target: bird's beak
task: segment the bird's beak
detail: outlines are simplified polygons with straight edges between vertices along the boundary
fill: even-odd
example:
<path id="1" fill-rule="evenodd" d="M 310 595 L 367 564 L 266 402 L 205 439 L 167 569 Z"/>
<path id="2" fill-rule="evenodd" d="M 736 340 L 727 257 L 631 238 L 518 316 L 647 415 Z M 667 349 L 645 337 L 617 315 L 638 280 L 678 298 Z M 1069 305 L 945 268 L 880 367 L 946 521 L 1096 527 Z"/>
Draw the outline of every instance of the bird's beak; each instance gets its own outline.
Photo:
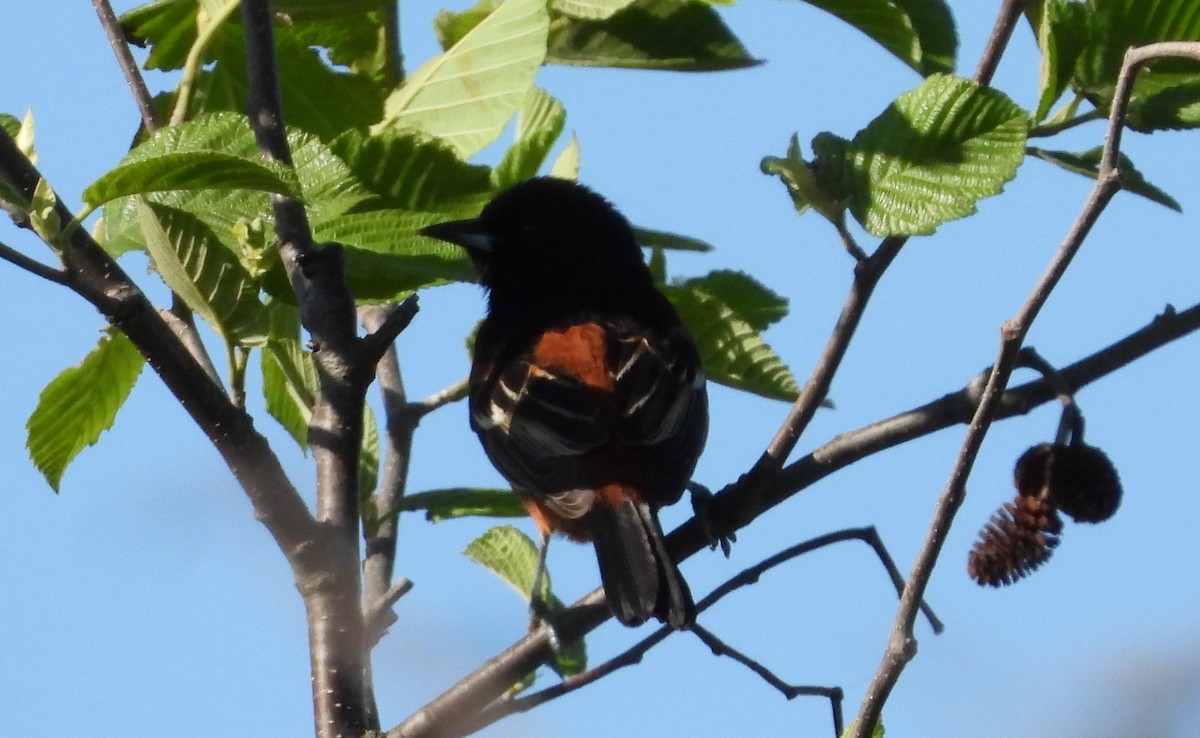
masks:
<path id="1" fill-rule="evenodd" d="M 422 228 L 416 232 L 420 235 L 455 244 L 462 247 L 472 254 L 490 254 L 494 248 L 494 236 L 484 230 L 477 219 L 466 219 L 435 224 Z"/>

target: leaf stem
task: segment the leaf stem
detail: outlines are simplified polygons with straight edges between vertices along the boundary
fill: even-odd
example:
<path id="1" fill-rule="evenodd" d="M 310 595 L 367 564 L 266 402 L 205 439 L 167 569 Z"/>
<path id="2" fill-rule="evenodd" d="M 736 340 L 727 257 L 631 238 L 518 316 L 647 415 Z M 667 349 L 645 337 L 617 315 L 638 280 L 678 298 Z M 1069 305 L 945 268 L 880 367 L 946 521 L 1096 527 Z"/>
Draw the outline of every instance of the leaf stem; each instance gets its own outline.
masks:
<path id="1" fill-rule="evenodd" d="M 198 35 L 188 52 L 177 89 L 176 103 L 168 125 L 174 126 L 188 119 L 189 110 L 194 93 L 196 82 L 205 62 L 205 53 L 223 22 L 238 10 L 240 3 L 236 0 L 228 0 L 215 15 L 206 17 L 202 5 L 198 17 Z"/>

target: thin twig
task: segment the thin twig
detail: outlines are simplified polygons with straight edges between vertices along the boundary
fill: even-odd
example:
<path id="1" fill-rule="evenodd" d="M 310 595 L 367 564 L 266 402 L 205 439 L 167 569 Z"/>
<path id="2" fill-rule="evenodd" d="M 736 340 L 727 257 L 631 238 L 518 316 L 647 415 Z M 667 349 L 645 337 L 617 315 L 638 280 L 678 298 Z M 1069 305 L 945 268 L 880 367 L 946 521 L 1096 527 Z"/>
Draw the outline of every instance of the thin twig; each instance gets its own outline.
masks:
<path id="1" fill-rule="evenodd" d="M 235 2 L 227 2 L 224 6 L 220 6 L 220 14 L 213 16 L 201 13 L 204 20 L 198 24 L 197 35 L 188 51 L 179 82 L 176 89 L 176 99 L 169 125 L 174 126 L 188 119 L 196 82 L 203 69 L 205 62 L 205 53 L 223 23 L 238 10 L 239 4 Z"/>
<path id="2" fill-rule="evenodd" d="M 394 344 L 385 352 L 376 369 L 376 376 L 382 396 L 386 430 L 386 441 L 378 487 L 372 501 L 376 511 L 395 509 L 406 490 L 415 424 L 404 413 L 407 405 L 406 392 Z M 364 617 L 369 648 L 375 646 L 397 617 L 389 608 L 379 613 L 380 603 L 387 601 L 387 593 L 392 589 L 398 536 L 398 515 L 381 515 L 373 531 L 364 528 L 365 550 L 363 565 Z M 360 308 L 361 321 L 368 332 L 376 332 L 389 316 L 392 309 L 378 306 Z"/>
<path id="3" fill-rule="evenodd" d="M 1027 138 L 1034 138 L 1049 137 L 1070 129 L 1092 122 L 1107 119 L 1103 112 L 1096 108 L 1085 113 L 1057 123 L 1042 124 L 1031 128 L 1027 134 Z"/>
<path id="4" fill-rule="evenodd" d="M 1181 56 L 1200 59 L 1200 43 L 1174 43 L 1153 45 L 1128 51 L 1119 74 L 1097 181 L 1082 210 L 1048 267 L 1017 314 L 1002 325 L 999 354 L 948 480 L 938 500 L 927 535 L 911 571 L 881 663 L 860 707 L 854 738 L 868 738 L 878 722 L 884 705 L 905 666 L 915 655 L 916 645 L 913 629 L 917 606 L 928 583 L 956 512 L 965 496 L 965 485 L 982 442 L 999 409 L 1009 379 L 1016 364 L 1020 347 L 1030 327 L 1105 207 L 1120 188 L 1120 174 L 1117 168 L 1121 132 L 1137 72 L 1146 61 L 1164 56 Z"/>
<path id="5" fill-rule="evenodd" d="M 697 614 L 702 613 L 737 590 L 757 583 L 765 573 L 798 557 L 833 544 L 859 539 L 868 544 L 876 554 L 889 576 L 898 595 L 903 590 L 903 580 L 874 526 L 832 532 L 791 546 L 737 573 L 696 603 Z M 480 713 L 476 720 L 451 731 L 465 735 L 497 721 L 509 715 L 527 711 L 586 686 L 623 668 L 639 663 L 647 652 L 675 631 L 664 625 L 625 651 L 586 672 L 567 679 L 560 683 L 520 698 L 497 702 Z M 928 606 L 922 603 L 922 609 L 935 633 L 940 633 L 944 626 Z M 835 719 L 840 721 L 840 701 Z M 820 691 L 819 696 L 831 696 Z"/>
<path id="6" fill-rule="evenodd" d="M 0 242 L 0 258 L 34 275 L 55 283 L 63 285 L 68 284 L 69 276 L 65 271 L 40 262 Z"/>
<path id="7" fill-rule="evenodd" d="M 403 597 L 414 587 L 413 581 L 402 577 L 392 584 L 375 600 L 365 609 L 364 618 L 372 646 L 376 643 L 391 625 L 395 623 L 398 619 L 392 608 Z"/>
<path id="8" fill-rule="evenodd" d="M 991 32 L 973 79 L 981 85 L 989 85 L 1020 18 L 1030 0 L 1004 0 L 1000 12 Z"/>
<path id="9" fill-rule="evenodd" d="M 383 320 L 363 338 L 360 345 L 365 354 L 361 360 L 372 365 L 377 364 L 382 358 L 385 352 L 389 350 L 398 336 L 411 322 L 419 310 L 418 295 L 414 293 L 398 305 L 394 306 L 387 310 Z"/>
<path id="10" fill-rule="evenodd" d="M 421 417 L 448 404 L 464 399 L 467 395 L 469 387 L 468 380 L 465 378 L 428 396 L 422 400 L 410 403 L 406 407 L 404 411 L 417 417 Z"/>
<path id="11" fill-rule="evenodd" d="M 160 314 L 166 324 L 193 356 L 198 365 L 203 369 L 215 385 L 223 387 L 222 381 L 209 354 L 201 341 L 192 319 L 191 312 L 177 295 L 171 310 L 160 310 Z"/>
<path id="12" fill-rule="evenodd" d="M 151 132 L 158 130 L 160 123 L 157 110 L 137 64 L 130 50 L 120 23 L 108 0 L 93 0 L 93 6 L 102 25 L 142 117 L 144 127 Z"/>
<path id="13" fill-rule="evenodd" d="M 1040 373 L 1052 386 L 1063 408 L 1055 439 L 1055 444 L 1064 444 L 1072 435 L 1081 441 L 1082 437 L 1083 418 L 1072 389 L 1064 376 L 1032 347 L 1024 345 L 1019 352 L 1016 366 L 1034 369 Z"/>
<path id="14" fill-rule="evenodd" d="M 706 629 L 695 623 L 689 630 L 711 649 L 714 655 L 728 657 L 747 667 L 771 686 L 782 693 L 787 701 L 799 696 L 813 696 L 824 697 L 830 701 L 833 719 L 834 737 L 842 735 L 843 725 L 842 703 L 845 692 L 839 687 L 804 686 L 788 684 L 760 663 L 732 647 Z"/>

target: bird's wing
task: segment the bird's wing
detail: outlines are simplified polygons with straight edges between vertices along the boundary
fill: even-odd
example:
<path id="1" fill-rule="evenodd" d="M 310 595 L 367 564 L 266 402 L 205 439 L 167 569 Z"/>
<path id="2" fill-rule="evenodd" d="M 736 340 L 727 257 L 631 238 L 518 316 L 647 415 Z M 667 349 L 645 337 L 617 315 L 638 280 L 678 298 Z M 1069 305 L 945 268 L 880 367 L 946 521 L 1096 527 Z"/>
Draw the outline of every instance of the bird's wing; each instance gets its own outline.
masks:
<path id="1" fill-rule="evenodd" d="M 692 342 L 682 333 L 648 331 L 627 320 L 615 321 L 590 320 L 543 333 L 531 348 L 506 363 L 491 380 L 477 383 L 482 393 L 472 398 L 472 424 L 496 466 L 516 485 L 534 495 L 565 517 L 579 517 L 591 502 L 584 494 L 599 484 L 615 481 L 632 485 L 658 506 L 677 500 L 690 475 L 707 430 L 705 380 Z M 599 457 L 615 468 L 597 467 Z"/>

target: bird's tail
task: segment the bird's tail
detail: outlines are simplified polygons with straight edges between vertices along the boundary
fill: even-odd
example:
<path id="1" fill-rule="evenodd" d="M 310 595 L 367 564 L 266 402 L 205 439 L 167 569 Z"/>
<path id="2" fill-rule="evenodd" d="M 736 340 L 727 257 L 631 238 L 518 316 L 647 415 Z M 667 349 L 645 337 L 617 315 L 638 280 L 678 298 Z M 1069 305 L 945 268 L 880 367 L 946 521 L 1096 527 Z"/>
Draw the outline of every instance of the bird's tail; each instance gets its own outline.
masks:
<path id="1" fill-rule="evenodd" d="M 695 621 L 695 607 L 688 586 L 667 551 L 661 527 L 654 509 L 644 501 L 634 499 L 627 495 L 614 495 L 615 499 L 595 504 L 587 516 L 597 555 L 602 582 L 610 609 L 618 620 L 628 626 L 637 626 L 653 616 L 677 629 L 683 629 Z"/>

